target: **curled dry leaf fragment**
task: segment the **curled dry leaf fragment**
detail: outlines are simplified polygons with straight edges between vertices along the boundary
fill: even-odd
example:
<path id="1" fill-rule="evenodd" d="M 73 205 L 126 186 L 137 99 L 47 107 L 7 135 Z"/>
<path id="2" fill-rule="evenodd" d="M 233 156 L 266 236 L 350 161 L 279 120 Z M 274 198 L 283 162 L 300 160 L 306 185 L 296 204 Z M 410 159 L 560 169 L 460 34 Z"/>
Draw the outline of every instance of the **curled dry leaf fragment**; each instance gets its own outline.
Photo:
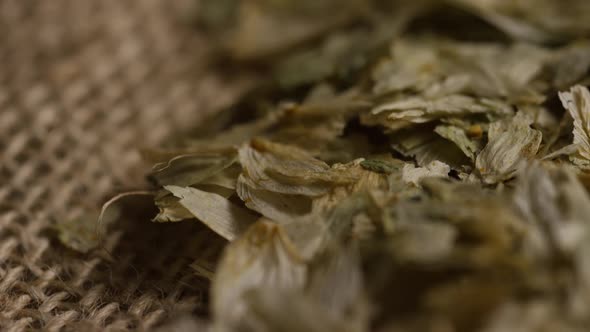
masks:
<path id="1" fill-rule="evenodd" d="M 542 134 L 540 131 L 530 128 L 530 122 L 523 113 L 518 113 L 510 122 L 502 121 L 496 122 L 491 124 L 488 134 L 488 142 L 476 159 L 476 166 L 481 175 L 486 183 L 495 183 L 509 179 L 514 176 L 520 165 L 525 161 L 533 160 L 540 146 L 542 138 Z"/>
<path id="2" fill-rule="evenodd" d="M 205 192 L 195 188 L 173 186 L 172 185 L 163 187 L 181 200 L 177 202 L 181 205 L 194 216 L 222 237 L 230 241 L 234 239 L 242 233 L 254 222 L 258 219 L 257 215 L 245 209 L 238 206 L 222 196 L 212 193 Z"/>
<path id="3" fill-rule="evenodd" d="M 568 111 L 574 121 L 574 131 L 573 129 L 574 140 L 573 144 L 577 149 L 577 153 L 571 157 L 576 164 L 583 166 L 590 166 L 590 92 L 586 87 L 580 86 L 575 86 L 568 92 L 560 92 L 559 96 L 563 105 Z"/>
<path id="4" fill-rule="evenodd" d="M 168 162 L 155 165 L 151 176 L 156 180 L 159 185 L 166 185 L 189 186 L 199 183 L 213 176 L 231 166 L 236 160 L 236 155 L 233 153 L 226 155 L 183 155 L 173 158 Z"/>
<path id="5" fill-rule="evenodd" d="M 424 167 L 420 167 L 416 168 L 413 164 L 406 164 L 403 169 L 402 173 L 403 179 L 406 183 L 411 183 L 416 186 L 419 186 L 422 179 L 428 177 L 440 177 L 447 178 L 450 171 L 450 166 L 438 161 L 434 161 Z"/>
<path id="6" fill-rule="evenodd" d="M 241 237 L 227 247 L 214 277 L 212 289 L 212 304 L 213 314 L 218 324 L 236 328 L 248 320 L 249 310 L 247 303 L 248 292 L 258 289 L 268 292 L 295 291 L 304 289 L 307 266 L 295 249 L 288 236 L 280 226 L 273 223 L 263 221 L 255 224 Z"/>
<path id="7" fill-rule="evenodd" d="M 482 149 L 481 142 L 470 137 L 475 137 L 479 138 L 482 135 L 480 126 L 474 126 L 470 127 L 467 131 L 461 128 L 455 126 L 449 125 L 440 125 L 436 127 L 435 132 L 442 137 L 456 144 L 461 150 L 464 154 L 472 160 L 475 160 L 477 153 Z"/>

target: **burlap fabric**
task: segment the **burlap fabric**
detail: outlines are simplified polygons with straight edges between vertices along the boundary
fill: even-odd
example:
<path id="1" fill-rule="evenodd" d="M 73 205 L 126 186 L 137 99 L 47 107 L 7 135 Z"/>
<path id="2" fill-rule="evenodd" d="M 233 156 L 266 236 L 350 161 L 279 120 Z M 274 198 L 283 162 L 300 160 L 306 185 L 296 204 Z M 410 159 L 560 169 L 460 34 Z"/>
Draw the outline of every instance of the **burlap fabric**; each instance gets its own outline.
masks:
<path id="1" fill-rule="evenodd" d="M 193 1 L 143 0 L 126 1 L 116 0 L 0 0 L 0 331 L 48 330 L 96 331 L 109 330 L 149 330 L 189 313 L 197 315 L 206 311 L 203 282 L 187 271 L 192 255 L 201 251 L 199 237 L 211 236 L 196 223 L 153 224 L 142 218 L 119 220 L 120 227 L 106 235 L 104 246 L 113 256 L 103 255 L 100 250 L 83 255 L 66 248 L 58 242 L 50 225 L 63 218 L 76 218 L 97 207 L 114 193 L 145 186 L 143 175 L 150 168 L 142 163 L 137 147 L 158 145 L 173 132 L 190 128 L 206 113 L 230 103 L 244 84 L 236 79 L 224 79 L 208 68 L 206 44 L 191 27 L 181 22 Z"/>

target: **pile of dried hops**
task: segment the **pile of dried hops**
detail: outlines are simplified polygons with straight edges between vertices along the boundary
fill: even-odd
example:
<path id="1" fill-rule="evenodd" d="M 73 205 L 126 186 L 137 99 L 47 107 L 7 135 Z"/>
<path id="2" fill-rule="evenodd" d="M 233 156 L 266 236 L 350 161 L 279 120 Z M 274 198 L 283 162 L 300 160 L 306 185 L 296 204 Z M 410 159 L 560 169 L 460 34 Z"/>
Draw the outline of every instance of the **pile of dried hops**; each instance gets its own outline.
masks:
<path id="1" fill-rule="evenodd" d="M 590 325 L 590 205 L 588 169 L 590 165 L 590 93 L 584 85 L 590 77 L 590 43 L 582 38 L 590 36 L 590 3 L 586 0 L 450 0 L 446 1 L 278 0 L 202 0 L 198 20 L 213 33 L 224 53 L 238 62 L 264 64 L 265 78 L 246 101 L 206 122 L 202 128 L 173 148 L 148 150 L 146 157 L 159 162 L 149 177 L 158 185 L 154 203 L 161 209 L 154 222 L 202 222 L 219 235 L 217 251 L 193 263 L 196 272 L 212 280 L 210 327 L 216 331 L 586 331 Z"/>

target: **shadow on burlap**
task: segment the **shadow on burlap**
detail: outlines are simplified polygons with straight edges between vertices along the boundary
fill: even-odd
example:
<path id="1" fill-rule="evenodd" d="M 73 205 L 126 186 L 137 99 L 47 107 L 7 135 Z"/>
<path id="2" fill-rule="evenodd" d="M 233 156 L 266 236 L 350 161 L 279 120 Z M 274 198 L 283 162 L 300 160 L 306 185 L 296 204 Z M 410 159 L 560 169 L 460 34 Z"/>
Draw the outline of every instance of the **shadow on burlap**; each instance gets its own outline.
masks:
<path id="1" fill-rule="evenodd" d="M 193 223 L 155 224 L 148 222 L 151 211 L 134 211 L 135 217 L 123 218 L 104 240 L 105 249 L 113 253 L 112 260 L 101 249 L 85 256 L 60 245 L 50 225 L 61 218 L 77 218 L 92 210 L 116 192 L 146 187 L 143 176 L 150 167 L 142 162 L 137 149 L 143 146 L 157 146 L 173 133 L 193 127 L 203 115 L 231 103 L 245 84 L 235 79 L 223 79 L 207 67 L 205 60 L 208 51 L 205 43 L 192 28 L 181 21 L 193 1 L 144 0 L 140 1 L 100 0 L 0 0 L 0 331 L 39 330 L 123 330 L 148 330 L 187 314 L 204 314 L 206 310 L 205 284 L 190 273 L 188 265 L 194 255 L 205 249 L 198 245 L 212 234 Z"/>

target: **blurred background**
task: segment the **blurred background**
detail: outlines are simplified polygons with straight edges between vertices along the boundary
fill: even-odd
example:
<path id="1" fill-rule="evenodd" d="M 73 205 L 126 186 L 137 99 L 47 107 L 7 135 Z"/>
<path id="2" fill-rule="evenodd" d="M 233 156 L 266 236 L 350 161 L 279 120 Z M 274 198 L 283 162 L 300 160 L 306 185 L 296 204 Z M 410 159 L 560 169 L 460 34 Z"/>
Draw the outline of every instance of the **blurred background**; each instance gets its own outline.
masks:
<path id="1" fill-rule="evenodd" d="M 206 312 L 201 283 L 185 272 L 189 261 L 183 253 L 201 250 L 189 242 L 202 232 L 198 225 L 183 224 L 158 226 L 146 221 L 149 217 L 123 219 L 116 230 L 105 238 L 104 245 L 111 255 L 101 250 L 84 255 L 66 248 L 56 240 L 52 225 L 62 220 L 92 219 L 100 205 L 114 193 L 145 186 L 144 175 L 150 166 L 142 163 L 138 148 L 159 145 L 170 135 L 194 126 L 202 116 L 231 103 L 247 84 L 247 79 L 219 74 L 207 64 L 208 44 L 186 20 L 195 4 L 192 0 L 167 1 L 163 0 L 122 1 L 116 0 L 0 0 L 0 331 L 45 330 L 140 330 L 152 328 L 184 314 Z"/>

